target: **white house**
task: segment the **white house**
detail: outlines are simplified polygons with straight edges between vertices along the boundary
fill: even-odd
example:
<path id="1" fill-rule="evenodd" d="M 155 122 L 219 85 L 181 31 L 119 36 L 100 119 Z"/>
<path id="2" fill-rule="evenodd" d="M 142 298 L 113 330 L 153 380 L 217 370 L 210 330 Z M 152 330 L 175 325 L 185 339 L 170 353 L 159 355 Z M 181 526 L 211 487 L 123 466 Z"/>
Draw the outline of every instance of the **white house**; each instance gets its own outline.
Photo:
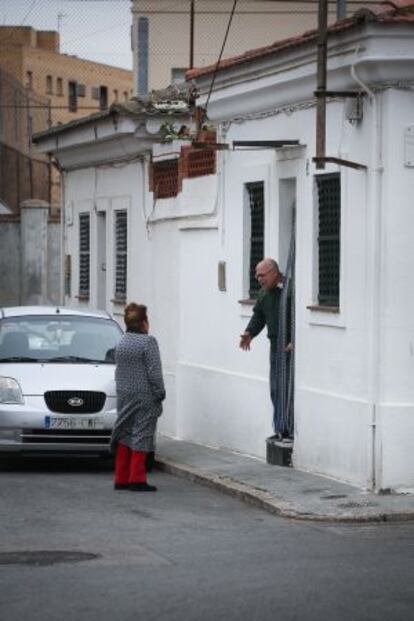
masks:
<path id="1" fill-rule="evenodd" d="M 295 291 L 296 295 L 294 467 L 347 481 L 366 489 L 404 491 L 414 490 L 414 288 L 412 281 L 414 212 L 411 207 L 414 184 L 414 2 L 401 0 L 364 11 L 328 29 L 328 91 L 337 93 L 327 101 L 325 169 L 315 167 L 316 32 L 310 32 L 223 62 L 208 102 L 208 120 L 217 127 L 217 140 L 230 148 L 200 152 L 217 154 L 216 173 L 184 178 L 177 196 L 160 195 L 154 180 L 154 161 L 176 159 L 178 151 L 155 145 L 141 117 L 121 114 L 116 121 L 110 116 L 46 132 L 37 139 L 41 149 L 54 153 L 65 173 L 65 254 L 72 256 L 71 290 L 64 300 L 71 305 L 105 306 L 110 312 L 122 312 L 112 288 L 125 246 L 117 242 L 116 231 L 126 231 L 118 212 L 127 213 L 126 299 L 148 303 L 152 329 L 160 341 L 168 388 L 167 408 L 161 423 L 162 432 L 201 444 L 225 447 L 261 458 L 265 456 L 265 438 L 272 433 L 268 378 L 268 343 L 264 335 L 256 338 L 249 354 L 238 349 L 238 338 L 250 317 L 250 262 L 253 245 L 262 234 L 263 254 L 277 258 L 284 269 L 289 241 L 294 230 L 296 237 Z M 214 71 L 213 66 L 188 73 L 200 90 L 199 104 L 205 105 Z M 83 301 L 81 276 L 90 269 L 90 297 Z M 90 234 L 79 232 L 84 214 L 90 214 Z M 175 173 L 166 163 L 164 173 L 170 181 Z M 359 97 L 340 96 L 345 91 L 358 91 Z M 156 158 L 149 162 L 150 149 Z"/>

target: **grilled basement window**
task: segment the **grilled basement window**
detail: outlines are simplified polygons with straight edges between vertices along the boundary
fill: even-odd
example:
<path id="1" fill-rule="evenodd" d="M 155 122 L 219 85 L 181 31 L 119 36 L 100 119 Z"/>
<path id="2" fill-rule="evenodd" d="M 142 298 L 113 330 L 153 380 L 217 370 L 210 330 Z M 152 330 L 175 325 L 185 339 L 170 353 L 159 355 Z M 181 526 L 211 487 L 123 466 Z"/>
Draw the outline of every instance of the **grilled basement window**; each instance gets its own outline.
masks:
<path id="1" fill-rule="evenodd" d="M 125 210 L 115 211 L 115 299 L 119 300 L 123 300 L 126 298 L 127 288 L 127 211 Z"/>
<path id="2" fill-rule="evenodd" d="M 318 196 L 318 216 L 319 224 L 318 247 L 318 266 L 319 276 L 318 303 L 322 306 L 339 306 L 340 293 L 339 289 L 340 275 L 340 216 L 341 206 L 340 173 L 331 173 L 333 174 L 317 175 L 316 180 Z"/>
<path id="3" fill-rule="evenodd" d="M 79 215 L 79 297 L 89 297 L 90 287 L 90 217 L 89 213 L 84 213 Z"/>
<path id="4" fill-rule="evenodd" d="M 168 198 L 177 196 L 178 192 L 178 159 L 175 159 L 158 162 L 153 164 L 153 185 L 155 198 Z"/>
<path id="5" fill-rule="evenodd" d="M 248 183 L 246 185 L 248 195 L 250 214 L 250 248 L 249 271 L 249 295 L 250 299 L 255 299 L 260 289 L 260 286 L 255 277 L 255 270 L 257 263 L 264 257 L 264 181 Z"/>
<path id="6" fill-rule="evenodd" d="M 214 150 L 203 149 L 201 150 L 190 151 L 188 155 L 188 176 L 189 178 L 207 175 L 215 173 L 216 155 Z"/>

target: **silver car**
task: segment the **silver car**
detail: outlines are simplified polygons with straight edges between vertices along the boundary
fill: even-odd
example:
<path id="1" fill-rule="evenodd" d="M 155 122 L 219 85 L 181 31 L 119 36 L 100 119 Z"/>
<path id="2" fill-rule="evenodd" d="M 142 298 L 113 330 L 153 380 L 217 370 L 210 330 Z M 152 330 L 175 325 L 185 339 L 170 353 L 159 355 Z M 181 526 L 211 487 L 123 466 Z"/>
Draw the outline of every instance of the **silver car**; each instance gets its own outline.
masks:
<path id="1" fill-rule="evenodd" d="M 82 312 L 63 307 L 21 306 L 0 309 L 0 452 L 41 452 L 45 453 L 76 452 L 108 454 L 111 431 L 116 417 L 115 368 L 114 350 L 123 333 L 118 324 L 105 312 Z"/>

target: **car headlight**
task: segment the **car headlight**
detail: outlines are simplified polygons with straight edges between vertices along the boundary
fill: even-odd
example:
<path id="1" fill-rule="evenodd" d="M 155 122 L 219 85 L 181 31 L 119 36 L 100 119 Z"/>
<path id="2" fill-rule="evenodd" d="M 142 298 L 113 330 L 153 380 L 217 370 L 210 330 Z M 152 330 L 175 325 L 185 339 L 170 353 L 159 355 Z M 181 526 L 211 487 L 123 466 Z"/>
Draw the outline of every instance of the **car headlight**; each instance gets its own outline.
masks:
<path id="1" fill-rule="evenodd" d="M 12 378 L 6 377 L 0 377 L 0 403 L 9 404 L 23 404 L 24 402 L 22 392 L 20 387 L 17 381 Z"/>

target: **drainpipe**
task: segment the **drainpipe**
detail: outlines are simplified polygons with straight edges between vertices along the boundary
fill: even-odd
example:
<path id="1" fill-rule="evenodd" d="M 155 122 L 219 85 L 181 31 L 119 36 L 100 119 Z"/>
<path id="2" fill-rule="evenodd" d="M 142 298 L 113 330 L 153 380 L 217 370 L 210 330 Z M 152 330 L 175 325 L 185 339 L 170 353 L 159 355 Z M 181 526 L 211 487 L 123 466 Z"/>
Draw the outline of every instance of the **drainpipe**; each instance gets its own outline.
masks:
<path id="1" fill-rule="evenodd" d="M 381 333 L 381 320 L 380 311 L 381 307 L 382 287 L 381 273 L 382 265 L 381 239 L 382 235 L 382 131 L 380 98 L 361 79 L 357 73 L 357 66 L 363 64 L 363 59 L 352 64 L 351 69 L 351 76 L 368 96 L 372 107 L 372 131 L 371 166 L 369 170 L 368 185 L 368 218 L 367 222 L 368 240 L 368 324 L 370 328 L 368 348 L 368 370 L 369 392 L 368 397 L 371 405 L 370 440 L 370 463 L 369 484 L 374 492 L 382 482 L 378 480 L 379 465 L 377 458 L 377 412 L 380 393 L 381 347 L 380 343 Z"/>

